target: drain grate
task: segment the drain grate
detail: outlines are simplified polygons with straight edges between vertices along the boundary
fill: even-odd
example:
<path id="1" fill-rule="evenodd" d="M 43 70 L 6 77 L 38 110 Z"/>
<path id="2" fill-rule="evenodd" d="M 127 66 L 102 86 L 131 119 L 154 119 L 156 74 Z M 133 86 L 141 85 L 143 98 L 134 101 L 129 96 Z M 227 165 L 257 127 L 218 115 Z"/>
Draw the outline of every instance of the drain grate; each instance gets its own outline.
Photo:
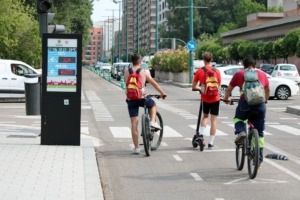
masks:
<path id="1" fill-rule="evenodd" d="M 29 135 L 10 135 L 6 137 L 9 138 L 35 138 L 39 136 Z"/>

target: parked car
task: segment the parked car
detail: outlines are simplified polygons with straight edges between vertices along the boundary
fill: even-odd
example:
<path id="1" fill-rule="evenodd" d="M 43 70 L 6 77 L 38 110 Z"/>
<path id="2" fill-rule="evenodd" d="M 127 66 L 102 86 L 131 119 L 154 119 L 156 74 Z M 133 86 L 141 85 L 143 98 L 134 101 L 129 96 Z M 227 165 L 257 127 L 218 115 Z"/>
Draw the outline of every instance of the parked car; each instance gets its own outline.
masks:
<path id="1" fill-rule="evenodd" d="M 31 66 L 21 61 L 0 59 L 0 98 L 25 98 L 25 80 L 32 83 L 36 83 L 38 82 L 38 78 L 30 78 L 30 80 L 24 76 L 30 74 L 36 75 L 41 74 L 38 70 L 35 69 Z"/>
<path id="2" fill-rule="evenodd" d="M 297 67 L 293 64 L 277 64 L 274 68 L 273 72 L 272 72 L 271 76 L 276 77 L 281 77 L 285 78 L 290 79 L 297 82 L 298 85 L 300 85 L 300 78 L 299 73 Z"/>
<path id="3" fill-rule="evenodd" d="M 103 71 L 104 72 L 110 73 L 111 71 L 112 65 L 109 63 L 102 63 L 99 68 L 99 70 Z"/>
<path id="4" fill-rule="evenodd" d="M 267 64 L 263 63 L 265 64 L 261 64 L 256 67 L 261 70 L 270 75 L 272 74 L 274 67 L 275 66 L 271 64 Z"/>
<path id="5" fill-rule="evenodd" d="M 193 60 L 194 68 L 194 74 L 195 74 L 197 70 L 204 66 L 204 61 L 202 60 Z"/>
<path id="6" fill-rule="evenodd" d="M 280 100 L 285 100 L 292 96 L 299 95 L 299 86 L 293 81 L 285 78 L 277 77 L 273 77 L 267 74 L 269 80 L 270 86 L 270 98 L 276 98 Z M 218 68 L 220 72 L 222 79 L 220 95 L 222 99 L 223 98 L 226 90 L 232 77 L 236 72 L 241 70 L 244 69 L 243 66 L 228 66 L 226 67 L 222 67 Z M 239 88 L 235 87 L 231 95 L 234 98 L 239 98 L 240 94 Z"/>
<path id="7" fill-rule="evenodd" d="M 122 75 L 123 75 L 124 68 L 130 65 L 132 63 L 121 62 L 123 63 L 114 63 L 111 70 L 111 75 L 112 77 L 118 79 L 116 80 L 120 80 Z"/>

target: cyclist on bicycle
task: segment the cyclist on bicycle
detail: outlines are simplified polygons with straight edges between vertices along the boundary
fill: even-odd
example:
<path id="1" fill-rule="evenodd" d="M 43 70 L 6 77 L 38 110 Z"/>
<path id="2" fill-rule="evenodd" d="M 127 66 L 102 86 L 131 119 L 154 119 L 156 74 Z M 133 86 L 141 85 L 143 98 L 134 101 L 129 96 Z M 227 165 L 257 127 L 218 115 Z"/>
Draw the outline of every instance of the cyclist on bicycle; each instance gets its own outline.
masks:
<path id="1" fill-rule="evenodd" d="M 142 69 L 139 73 L 142 83 L 143 88 L 142 89 L 142 98 L 137 100 L 132 100 L 126 99 L 126 100 L 128 107 L 129 114 L 131 122 L 131 130 L 132 138 L 134 145 L 133 154 L 139 154 L 140 152 L 139 144 L 138 139 L 139 139 L 138 130 L 138 125 L 139 107 L 144 107 L 145 103 L 148 108 L 150 108 L 150 116 L 151 120 L 150 124 L 152 128 L 153 127 L 157 129 L 161 129 L 161 127 L 154 121 L 156 116 L 156 113 L 157 109 L 155 101 L 151 98 L 146 96 L 145 86 L 146 82 L 146 81 L 152 85 L 160 94 L 160 97 L 164 99 L 166 96 L 165 92 L 162 89 L 156 81 L 151 77 L 150 72 Z M 131 56 L 132 68 L 133 71 L 137 71 L 141 66 L 142 58 L 139 54 L 135 53 L 134 52 Z M 129 76 L 129 71 L 125 69 L 124 74 L 124 79 L 126 83 Z"/>
<path id="2" fill-rule="evenodd" d="M 259 164 L 261 164 L 263 160 L 264 135 L 265 124 L 266 108 L 266 103 L 269 98 L 270 92 L 269 81 L 267 76 L 264 72 L 260 70 L 256 70 L 258 74 L 258 79 L 264 88 L 266 102 L 256 105 L 249 105 L 246 101 L 242 92 L 241 93 L 240 99 L 236 108 L 234 119 L 235 127 L 235 133 L 236 137 L 235 142 L 237 144 L 241 144 L 246 136 L 246 129 L 244 121 L 248 119 L 250 111 L 258 114 L 256 118 L 252 120 L 253 125 L 257 130 L 259 134 L 259 139 L 260 153 Z M 251 68 L 255 68 L 255 60 L 251 57 L 246 57 L 243 61 L 244 69 L 235 73 L 233 76 L 225 93 L 224 100 L 225 103 L 228 104 L 230 103 L 229 97 L 234 87 L 238 86 L 241 92 L 244 82 L 244 76 L 246 69 Z"/>

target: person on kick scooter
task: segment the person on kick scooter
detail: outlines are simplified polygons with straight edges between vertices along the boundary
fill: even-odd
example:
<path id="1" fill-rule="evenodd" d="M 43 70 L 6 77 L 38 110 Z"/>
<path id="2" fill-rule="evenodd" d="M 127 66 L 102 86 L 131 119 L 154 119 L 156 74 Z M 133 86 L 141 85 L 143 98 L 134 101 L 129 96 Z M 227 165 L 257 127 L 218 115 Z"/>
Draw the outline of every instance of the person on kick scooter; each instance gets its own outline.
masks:
<path id="1" fill-rule="evenodd" d="M 200 131 L 198 124 L 197 127 L 196 133 L 193 138 L 193 147 L 200 145 L 200 152 L 202 145 L 202 150 L 205 145 L 204 142 L 204 136 L 206 128 L 208 121 L 209 115 L 210 113 L 211 121 L 210 135 L 208 141 L 208 149 L 214 149 L 214 144 L 213 144 L 216 132 L 217 127 L 217 117 L 219 113 L 220 99 L 219 91 L 221 82 L 221 77 L 220 73 L 217 69 L 213 68 L 211 62 L 213 60 L 213 56 L 211 52 L 206 52 L 202 54 L 202 58 L 205 66 L 201 68 L 196 72 L 193 80 L 192 89 L 194 91 L 199 91 L 201 94 L 201 99 L 203 106 L 203 117 L 200 126 Z M 199 121 L 202 114 L 200 109 L 198 122 Z"/>

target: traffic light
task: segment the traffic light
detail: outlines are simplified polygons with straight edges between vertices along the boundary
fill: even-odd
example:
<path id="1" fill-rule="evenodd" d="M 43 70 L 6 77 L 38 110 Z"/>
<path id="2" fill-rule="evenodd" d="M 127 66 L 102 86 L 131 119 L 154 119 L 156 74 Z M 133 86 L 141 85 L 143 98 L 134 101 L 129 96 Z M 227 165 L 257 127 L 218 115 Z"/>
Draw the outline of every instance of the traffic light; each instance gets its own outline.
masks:
<path id="1" fill-rule="evenodd" d="M 51 0 L 38 0 L 37 3 L 37 12 L 40 13 L 48 13 L 50 9 L 52 4 Z"/>
<path id="2" fill-rule="evenodd" d="M 48 33 L 63 33 L 65 30 L 65 26 L 63 25 L 48 25 Z"/>

